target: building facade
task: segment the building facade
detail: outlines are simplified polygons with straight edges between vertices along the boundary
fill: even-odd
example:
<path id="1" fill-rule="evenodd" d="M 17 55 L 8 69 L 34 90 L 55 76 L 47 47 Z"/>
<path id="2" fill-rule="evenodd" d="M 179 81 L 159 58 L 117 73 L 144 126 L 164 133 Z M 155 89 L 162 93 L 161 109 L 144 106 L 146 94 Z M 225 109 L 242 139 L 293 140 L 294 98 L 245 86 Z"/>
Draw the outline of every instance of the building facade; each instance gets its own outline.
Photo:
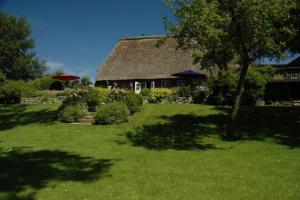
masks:
<path id="1" fill-rule="evenodd" d="M 124 89 L 132 90 L 138 93 L 144 88 L 168 88 L 175 89 L 184 85 L 194 84 L 196 83 L 200 88 L 204 88 L 207 77 L 207 73 L 200 69 L 200 65 L 193 63 L 192 51 L 188 50 L 176 49 L 177 44 L 175 39 L 171 38 L 166 39 L 165 43 L 159 47 L 157 45 L 157 40 L 161 38 L 161 37 L 152 36 L 154 37 L 138 37 L 121 39 L 114 48 L 111 53 L 97 71 L 96 86 L 112 87 L 116 87 Z"/>

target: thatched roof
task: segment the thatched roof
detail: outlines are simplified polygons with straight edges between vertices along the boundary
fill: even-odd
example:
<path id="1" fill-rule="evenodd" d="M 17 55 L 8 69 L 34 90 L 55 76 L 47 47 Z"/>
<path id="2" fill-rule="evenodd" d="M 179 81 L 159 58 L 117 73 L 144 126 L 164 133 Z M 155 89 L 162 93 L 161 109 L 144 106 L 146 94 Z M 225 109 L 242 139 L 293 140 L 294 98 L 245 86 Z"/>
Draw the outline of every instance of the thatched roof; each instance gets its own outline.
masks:
<path id="1" fill-rule="evenodd" d="M 192 52 L 176 49 L 176 40 L 172 38 L 168 38 L 165 43 L 158 48 L 155 45 L 159 37 L 138 37 L 134 38 L 126 38 L 120 40 L 105 61 L 100 67 L 97 73 L 96 81 L 113 80 L 148 79 L 175 78 L 174 74 L 189 70 L 192 70 L 201 73 L 199 64 L 195 65 L 193 62 Z"/>

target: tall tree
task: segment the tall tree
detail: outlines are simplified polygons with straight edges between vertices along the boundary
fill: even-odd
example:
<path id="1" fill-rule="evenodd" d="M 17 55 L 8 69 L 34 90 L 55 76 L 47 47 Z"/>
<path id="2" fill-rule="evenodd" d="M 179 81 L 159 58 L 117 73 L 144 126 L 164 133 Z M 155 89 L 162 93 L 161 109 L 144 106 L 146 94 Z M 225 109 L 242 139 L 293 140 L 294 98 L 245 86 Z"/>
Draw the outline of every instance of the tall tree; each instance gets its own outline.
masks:
<path id="1" fill-rule="evenodd" d="M 11 16 L 3 12 L 0 12 L 0 69 L 5 75 L 8 79 L 23 80 L 33 79 L 37 77 L 42 76 L 46 70 L 45 63 L 38 60 L 33 50 L 34 46 L 34 41 L 31 37 L 30 39 L 31 29 L 24 16 L 19 18 Z"/>
<path id="2" fill-rule="evenodd" d="M 294 35 L 291 38 L 288 43 L 288 49 L 294 52 L 300 53 L 300 0 L 297 0 L 296 2 L 296 6 L 290 10 L 290 21 L 289 21 L 296 31 Z"/>
<path id="3" fill-rule="evenodd" d="M 245 80 L 249 66 L 255 59 L 266 56 L 271 57 L 277 57 L 281 56 L 287 46 L 288 36 L 295 35 L 295 29 L 289 22 L 290 18 L 289 12 L 295 5 L 295 0 L 200 0 L 168 0 L 167 2 L 172 8 L 177 19 L 177 23 L 173 24 L 166 19 L 165 22 L 168 34 L 177 38 L 179 47 L 187 48 L 191 48 L 199 52 L 197 56 L 197 61 L 202 61 L 208 59 L 211 65 L 226 66 L 237 54 L 240 66 L 240 73 L 236 91 L 236 95 L 227 132 L 227 136 L 231 138 L 234 136 L 234 129 L 240 105 Z"/>

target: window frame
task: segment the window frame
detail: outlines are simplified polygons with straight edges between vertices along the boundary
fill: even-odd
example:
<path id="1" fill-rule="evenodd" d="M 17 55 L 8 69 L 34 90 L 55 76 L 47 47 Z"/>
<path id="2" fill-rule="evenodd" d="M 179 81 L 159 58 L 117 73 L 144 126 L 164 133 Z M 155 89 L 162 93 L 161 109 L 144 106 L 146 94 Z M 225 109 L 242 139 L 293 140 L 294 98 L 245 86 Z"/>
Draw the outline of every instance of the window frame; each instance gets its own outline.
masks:
<path id="1" fill-rule="evenodd" d="M 160 83 L 161 87 L 162 88 L 170 88 L 171 84 L 170 86 L 170 80 L 161 80 L 161 85 Z"/>

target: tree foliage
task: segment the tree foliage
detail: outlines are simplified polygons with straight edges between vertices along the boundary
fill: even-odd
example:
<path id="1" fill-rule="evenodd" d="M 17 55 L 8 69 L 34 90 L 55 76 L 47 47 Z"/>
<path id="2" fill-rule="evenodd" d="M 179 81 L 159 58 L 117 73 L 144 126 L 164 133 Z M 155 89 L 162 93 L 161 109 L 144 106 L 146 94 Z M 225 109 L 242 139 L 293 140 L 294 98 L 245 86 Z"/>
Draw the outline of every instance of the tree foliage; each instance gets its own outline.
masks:
<path id="1" fill-rule="evenodd" d="M 45 63 L 38 60 L 33 50 L 34 46 L 34 40 L 30 37 L 31 29 L 25 17 L 19 17 L 11 16 L 3 12 L 0 12 L 0 70 L 5 74 L 6 78 L 10 79 L 19 80 L 27 80 L 42 76 L 46 70 Z"/>
<path id="2" fill-rule="evenodd" d="M 233 105 L 235 96 L 238 77 L 238 73 L 233 70 L 221 70 L 218 74 L 210 77 L 208 83 L 209 90 L 209 94 L 207 100 L 208 103 L 214 105 Z M 246 77 L 244 91 L 242 98 L 242 105 L 246 105 L 251 106 L 256 104 L 259 99 L 264 99 L 265 90 L 267 82 L 271 80 L 274 76 L 275 72 L 274 68 L 270 66 L 259 67 L 255 66 L 251 66 L 248 73 Z"/>
<path id="3" fill-rule="evenodd" d="M 262 67 L 251 66 L 247 74 L 244 87 L 244 92 L 242 96 L 242 104 L 245 105 L 255 105 L 258 99 L 264 99 L 265 91 L 267 83 L 272 79 L 275 73 L 275 69 L 274 68 L 270 66 L 266 66 Z"/>
<path id="4" fill-rule="evenodd" d="M 290 19 L 289 23 L 293 26 L 296 31 L 290 39 L 288 45 L 288 47 L 291 51 L 300 53 L 300 1 L 298 0 L 296 2 L 296 6 L 290 10 Z"/>
<path id="5" fill-rule="evenodd" d="M 88 76 L 83 76 L 81 79 L 81 84 L 85 86 L 88 86 L 92 84 L 92 82 Z"/>
<path id="6" fill-rule="evenodd" d="M 289 12 L 295 7 L 295 0 L 208 0 L 177 0 L 169 2 L 177 19 L 177 24 L 172 24 L 166 20 L 165 24 L 169 34 L 176 37 L 180 48 L 192 48 L 197 52 L 196 61 L 201 62 L 206 61 L 206 67 L 217 65 L 220 67 L 225 66 L 237 56 L 239 65 L 241 65 L 239 78 L 236 91 L 236 96 L 231 116 L 231 121 L 228 127 L 228 136 L 232 137 L 234 130 L 234 126 L 239 108 L 243 91 L 244 84 L 249 66 L 255 59 L 267 56 L 270 57 L 280 57 L 288 45 L 289 38 L 295 35 L 296 29 L 291 25 Z"/>
<path id="7" fill-rule="evenodd" d="M 216 105 L 232 105 L 234 101 L 234 96 L 236 89 L 237 74 L 230 71 L 221 70 L 217 75 L 214 75 L 209 78 L 208 82 L 209 94 L 207 99 L 207 103 L 209 104 Z"/>

